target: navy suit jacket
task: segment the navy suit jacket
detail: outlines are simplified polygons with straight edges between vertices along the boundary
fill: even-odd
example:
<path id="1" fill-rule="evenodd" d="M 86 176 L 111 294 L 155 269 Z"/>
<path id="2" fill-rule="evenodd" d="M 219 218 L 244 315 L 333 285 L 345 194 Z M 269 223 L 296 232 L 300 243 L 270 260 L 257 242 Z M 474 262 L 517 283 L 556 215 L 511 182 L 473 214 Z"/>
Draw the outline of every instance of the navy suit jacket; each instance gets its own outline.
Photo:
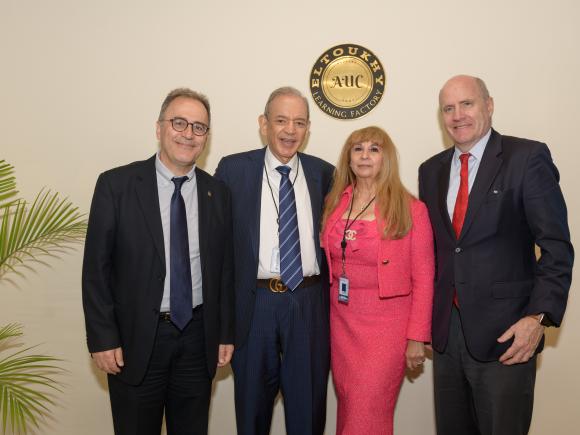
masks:
<path id="1" fill-rule="evenodd" d="M 152 351 L 156 333 L 167 265 L 165 254 L 155 166 L 155 155 L 149 159 L 107 171 L 99 176 L 93 197 L 85 246 L 82 279 L 83 302 L 89 352 L 97 352 L 122 347 L 125 365 L 118 377 L 129 384 L 138 384 L 145 375 Z M 196 168 L 199 221 L 199 233 L 206 356 L 209 375 L 213 377 L 216 370 L 219 344 L 232 344 L 234 339 L 233 286 L 230 197 L 227 187 L 200 169 Z"/>
<path id="2" fill-rule="evenodd" d="M 565 310 L 571 279 L 573 253 L 567 220 L 567 210 L 559 184 L 559 175 L 546 145 L 539 142 L 502 135 L 493 130 L 469 195 L 468 207 L 460 236 L 456 239 L 447 210 L 447 196 L 451 161 L 455 148 L 443 151 L 422 164 L 419 170 L 419 198 L 427 204 L 434 232 L 436 249 L 436 276 L 433 315 L 432 339 L 434 348 L 441 353 L 447 344 L 453 295 L 457 291 L 463 329 L 468 348 L 475 358 L 482 361 L 495 361 L 511 346 L 511 341 L 501 344 L 495 340 L 513 324 L 528 314 L 545 313 L 554 324 L 560 325 Z M 541 257 L 536 261 L 535 244 L 540 248 Z"/>
<path id="3" fill-rule="evenodd" d="M 265 148 L 226 156 L 219 162 L 215 176 L 226 183 L 231 192 L 232 200 L 235 277 L 236 321 L 236 347 L 241 347 L 245 342 L 249 331 L 254 308 L 259 252 L 261 201 L 262 182 L 264 168 Z M 322 277 L 322 290 L 325 294 L 326 307 L 328 312 L 328 275 L 326 263 L 321 251 L 319 238 L 320 222 L 325 197 L 331 185 L 334 167 L 330 164 L 316 157 L 298 153 L 306 179 L 312 207 L 314 235 L 313 235 L 317 258 Z"/>

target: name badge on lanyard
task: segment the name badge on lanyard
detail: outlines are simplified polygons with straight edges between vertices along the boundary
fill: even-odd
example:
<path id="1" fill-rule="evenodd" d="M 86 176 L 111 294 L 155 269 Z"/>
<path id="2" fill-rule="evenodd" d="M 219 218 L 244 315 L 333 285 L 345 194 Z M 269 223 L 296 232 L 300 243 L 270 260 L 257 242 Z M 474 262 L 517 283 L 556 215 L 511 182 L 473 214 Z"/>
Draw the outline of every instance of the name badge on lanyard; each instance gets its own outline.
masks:
<path id="1" fill-rule="evenodd" d="M 343 275 L 339 277 L 338 294 L 338 301 L 342 303 L 348 303 L 349 297 L 349 282 L 348 278 L 344 275 Z"/>
<path id="2" fill-rule="evenodd" d="M 274 247 L 272 251 L 270 267 L 270 272 L 272 273 L 279 274 L 280 272 L 280 252 L 278 247 Z"/>
<path id="3" fill-rule="evenodd" d="M 351 199 L 350 206 L 344 229 L 341 243 L 342 263 L 342 274 L 339 278 L 338 293 L 338 301 L 341 303 L 348 304 L 349 298 L 349 280 L 346 274 L 346 254 L 347 240 L 351 240 L 347 236 L 347 234 L 351 235 L 351 231 L 350 228 L 354 223 L 368 208 L 372 204 L 376 197 L 376 194 L 354 218 L 351 222 L 350 219 L 354 202 L 354 188 L 353 190 L 353 194 Z"/>

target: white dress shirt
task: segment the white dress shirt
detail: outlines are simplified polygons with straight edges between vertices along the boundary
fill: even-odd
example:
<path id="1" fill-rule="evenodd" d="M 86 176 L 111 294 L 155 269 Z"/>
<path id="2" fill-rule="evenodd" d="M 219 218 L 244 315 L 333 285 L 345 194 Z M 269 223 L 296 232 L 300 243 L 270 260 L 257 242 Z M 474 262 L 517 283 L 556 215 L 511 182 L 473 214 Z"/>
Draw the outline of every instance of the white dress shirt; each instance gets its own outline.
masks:
<path id="1" fill-rule="evenodd" d="M 199 241 L 199 228 L 197 186 L 194 167 L 186 175 L 189 179 L 184 182 L 181 188 L 181 193 L 184 200 L 186 210 L 192 283 L 192 308 L 203 303 L 202 292 L 202 280 Z M 163 296 L 160 311 L 165 312 L 170 311 L 170 210 L 171 198 L 175 189 L 175 185 L 171 179 L 176 176 L 162 163 L 157 152 L 155 164 L 159 202 L 163 232 L 166 269 Z"/>
<path id="2" fill-rule="evenodd" d="M 265 154 L 265 164 L 262 182 L 261 203 L 258 279 L 263 279 L 279 277 L 281 273 L 272 271 L 271 266 L 273 251 L 278 249 L 279 241 L 278 237 L 277 210 L 279 202 L 279 188 L 281 176 L 276 167 L 283 165 L 273 154 L 268 147 Z M 312 209 L 307 183 L 302 166 L 299 162 L 297 154 L 285 165 L 291 168 L 289 176 L 290 180 L 294 185 L 300 241 L 302 269 L 305 277 L 320 274 L 315 251 Z M 279 255 L 276 268 L 279 270 Z M 316 229 L 316 237 L 318 237 L 318 229 Z"/>
<path id="3" fill-rule="evenodd" d="M 460 176 L 461 164 L 459 156 L 464 153 L 455 145 L 455 150 L 452 158 L 450 172 L 449 185 L 447 197 L 447 207 L 451 221 L 453 218 L 454 209 L 460 185 Z M 491 134 L 491 128 L 472 148 L 469 152 L 470 156 L 468 160 L 468 192 L 470 192 L 476 177 L 484 151 Z"/>

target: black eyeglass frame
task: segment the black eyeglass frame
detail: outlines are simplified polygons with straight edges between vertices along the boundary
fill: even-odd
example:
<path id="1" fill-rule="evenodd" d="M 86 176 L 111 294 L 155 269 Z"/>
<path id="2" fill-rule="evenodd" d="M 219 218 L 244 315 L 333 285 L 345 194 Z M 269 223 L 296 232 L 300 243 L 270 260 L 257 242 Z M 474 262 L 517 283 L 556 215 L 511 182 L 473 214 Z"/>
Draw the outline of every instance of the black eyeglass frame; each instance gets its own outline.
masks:
<path id="1" fill-rule="evenodd" d="M 210 128 L 210 127 L 203 123 L 199 122 L 190 122 L 184 118 L 180 117 L 176 117 L 169 119 L 163 119 L 159 121 L 163 121 L 170 122 L 172 127 L 175 131 L 180 132 L 186 131 L 189 126 L 192 125 L 192 133 L 197 136 L 203 136 L 207 134 Z M 176 121 L 184 124 L 184 128 L 180 128 L 178 123 L 176 127 Z"/>

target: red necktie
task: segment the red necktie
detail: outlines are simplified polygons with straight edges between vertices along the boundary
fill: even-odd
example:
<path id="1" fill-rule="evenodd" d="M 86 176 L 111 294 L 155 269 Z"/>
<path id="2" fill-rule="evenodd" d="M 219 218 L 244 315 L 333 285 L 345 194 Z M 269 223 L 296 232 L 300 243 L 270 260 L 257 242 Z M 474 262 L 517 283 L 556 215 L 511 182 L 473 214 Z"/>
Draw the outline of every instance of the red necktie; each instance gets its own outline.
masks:
<path id="1" fill-rule="evenodd" d="M 454 230 L 457 238 L 459 238 L 466 214 L 468 203 L 468 162 L 470 155 L 469 153 L 464 153 L 459 156 L 461 162 L 460 177 L 460 184 L 453 213 L 452 224 Z"/>
<path id="2" fill-rule="evenodd" d="M 460 185 L 457 196 L 453 214 L 452 225 L 457 238 L 459 238 L 466 214 L 468 203 L 468 162 L 470 155 L 469 153 L 464 153 L 459 156 L 461 162 L 460 177 Z M 456 307 L 459 307 L 457 295 L 457 291 L 455 290 L 453 301 Z"/>

